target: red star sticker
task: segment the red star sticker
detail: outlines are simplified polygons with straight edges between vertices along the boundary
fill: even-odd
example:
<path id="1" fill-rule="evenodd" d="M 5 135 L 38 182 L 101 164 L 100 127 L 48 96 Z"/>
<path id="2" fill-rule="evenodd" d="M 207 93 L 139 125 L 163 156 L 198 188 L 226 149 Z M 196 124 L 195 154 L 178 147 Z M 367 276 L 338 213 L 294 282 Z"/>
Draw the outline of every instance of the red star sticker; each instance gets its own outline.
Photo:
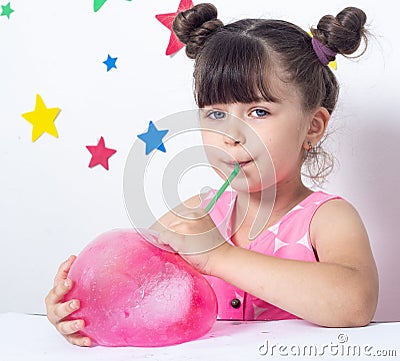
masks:
<path id="1" fill-rule="evenodd" d="M 97 145 L 95 146 L 86 146 L 86 147 L 92 155 L 91 162 L 90 160 L 89 167 L 91 168 L 99 164 L 101 165 L 107 170 L 109 169 L 108 160 L 115 152 L 116 154 L 116 150 L 108 148 L 105 147 L 104 137 L 101 137 Z"/>
<path id="2" fill-rule="evenodd" d="M 192 0 L 181 0 L 178 9 L 175 13 L 160 14 L 156 15 L 157 20 L 158 20 L 172 32 L 170 37 L 168 46 L 166 50 L 166 55 L 170 55 L 175 53 L 181 49 L 184 45 L 176 36 L 172 29 L 172 24 L 174 19 L 179 12 L 187 10 L 193 7 L 193 3 Z"/>

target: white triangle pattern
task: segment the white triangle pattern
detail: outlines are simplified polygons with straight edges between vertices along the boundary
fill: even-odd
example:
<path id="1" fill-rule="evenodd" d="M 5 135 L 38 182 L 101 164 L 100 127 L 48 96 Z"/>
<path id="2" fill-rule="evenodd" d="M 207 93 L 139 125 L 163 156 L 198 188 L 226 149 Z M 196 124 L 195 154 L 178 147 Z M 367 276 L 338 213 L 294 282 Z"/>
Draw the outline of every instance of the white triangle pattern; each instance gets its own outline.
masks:
<path id="1" fill-rule="evenodd" d="M 299 205 L 297 205 L 289 211 L 286 215 L 288 215 L 293 212 L 301 209 L 304 209 L 304 207 L 298 204 Z"/>
<path id="2" fill-rule="evenodd" d="M 235 297 L 240 300 L 240 303 L 243 304 L 243 296 L 242 296 L 235 291 Z"/>
<path id="3" fill-rule="evenodd" d="M 308 230 L 300 240 L 295 243 L 300 244 L 305 246 L 305 247 L 311 251 L 313 250 L 310 247 L 308 240 Z"/>
<path id="4" fill-rule="evenodd" d="M 234 197 L 230 199 L 229 203 L 229 207 L 230 207 L 235 203 L 236 199 L 235 197 Z"/>
<path id="5" fill-rule="evenodd" d="M 275 237 L 274 252 L 273 252 L 274 254 L 281 248 L 288 245 L 288 243 L 284 242 L 277 237 Z"/>
<path id="6" fill-rule="evenodd" d="M 281 223 L 281 221 L 279 221 L 279 222 L 275 224 L 268 228 L 268 230 L 277 236 L 279 229 L 279 227 Z"/>
<path id="7" fill-rule="evenodd" d="M 267 310 L 267 308 L 257 306 L 253 301 L 254 318 L 255 321 L 261 314 Z"/>

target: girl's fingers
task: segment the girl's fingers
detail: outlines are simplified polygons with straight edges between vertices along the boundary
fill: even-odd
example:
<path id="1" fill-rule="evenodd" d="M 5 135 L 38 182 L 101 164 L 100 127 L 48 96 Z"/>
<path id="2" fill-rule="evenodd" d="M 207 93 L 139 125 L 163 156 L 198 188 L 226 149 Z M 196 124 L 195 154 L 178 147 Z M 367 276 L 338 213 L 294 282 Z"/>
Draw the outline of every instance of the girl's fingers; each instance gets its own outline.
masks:
<path id="1" fill-rule="evenodd" d="M 76 258 L 76 256 L 72 255 L 70 257 L 59 266 L 57 273 L 54 280 L 54 286 L 62 282 L 67 278 L 69 270 L 70 270 L 71 266 L 75 260 Z"/>
<path id="2" fill-rule="evenodd" d="M 83 320 L 73 320 L 69 321 L 65 321 L 59 322 L 56 326 L 57 330 L 64 336 L 71 335 L 83 329 L 85 325 Z"/>
<path id="3" fill-rule="evenodd" d="M 78 300 L 72 300 L 67 302 L 55 305 L 54 309 L 53 310 L 53 315 L 55 319 L 56 322 L 59 322 L 72 313 L 77 310 L 80 306 L 80 304 Z"/>
<path id="4" fill-rule="evenodd" d="M 55 285 L 50 291 L 45 300 L 47 308 L 48 307 L 50 307 L 62 301 L 63 297 L 68 293 L 72 286 L 72 281 L 69 279 L 64 279 L 63 281 Z"/>
<path id="5" fill-rule="evenodd" d="M 91 346 L 91 339 L 87 337 L 83 336 L 79 334 L 72 334 L 70 335 L 66 335 L 65 337 L 71 344 L 84 347 L 88 347 Z"/>
<path id="6" fill-rule="evenodd" d="M 167 245 L 171 247 L 174 251 L 179 252 L 179 247 L 182 242 L 182 235 L 180 235 L 174 232 L 169 230 L 166 230 L 159 233 L 158 242 L 161 245 Z"/>
<path id="7" fill-rule="evenodd" d="M 91 346 L 91 339 L 78 333 L 85 325 L 83 320 L 79 320 L 61 321 L 80 307 L 80 302 L 77 300 L 71 300 L 66 302 L 62 302 L 65 295 L 69 292 L 72 287 L 72 281 L 68 278 L 68 274 L 73 263 L 76 259 L 76 256 L 72 255 L 59 266 L 57 273 L 54 279 L 54 286 L 49 292 L 45 299 L 48 319 L 65 338 L 72 344 L 80 346 Z"/>

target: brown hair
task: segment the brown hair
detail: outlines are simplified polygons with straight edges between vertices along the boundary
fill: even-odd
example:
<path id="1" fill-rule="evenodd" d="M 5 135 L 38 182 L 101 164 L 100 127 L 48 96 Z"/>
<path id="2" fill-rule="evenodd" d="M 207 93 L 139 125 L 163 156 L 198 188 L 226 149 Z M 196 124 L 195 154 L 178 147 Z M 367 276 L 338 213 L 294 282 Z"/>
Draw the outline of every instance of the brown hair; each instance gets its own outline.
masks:
<path id="1" fill-rule="evenodd" d="M 203 3 L 178 14 L 173 23 L 173 29 L 179 39 L 186 44 L 186 55 L 195 60 L 194 79 L 194 91 L 197 104 L 201 108 L 207 105 L 220 103 L 224 104 L 237 102 L 248 103 L 260 100 L 260 95 L 268 101 L 275 101 L 279 98 L 273 89 L 272 80 L 276 74 L 284 81 L 295 85 L 302 97 L 304 111 L 308 111 L 322 106 L 332 113 L 336 105 L 339 91 L 338 82 L 329 67 L 322 64 L 313 48 L 310 35 L 298 26 L 286 21 L 265 19 L 244 19 L 225 25 L 217 18 L 217 10 L 213 4 Z M 366 15 L 362 10 L 354 7 L 347 7 L 336 16 L 328 15 L 322 17 L 316 28 L 310 29 L 313 36 L 326 47 L 338 54 L 347 55 L 353 54 L 359 47 L 362 40 L 366 40 L 367 33 L 365 29 Z M 313 180 L 324 179 L 333 166 L 331 160 L 319 145 L 320 152 L 308 152 L 317 162 L 308 168 L 316 168 L 310 176 Z M 318 161 L 317 153 L 321 153 L 326 160 Z M 327 57 L 331 61 L 335 57 Z M 277 66 L 281 73 L 277 73 Z M 307 161 L 311 164 L 309 156 Z"/>

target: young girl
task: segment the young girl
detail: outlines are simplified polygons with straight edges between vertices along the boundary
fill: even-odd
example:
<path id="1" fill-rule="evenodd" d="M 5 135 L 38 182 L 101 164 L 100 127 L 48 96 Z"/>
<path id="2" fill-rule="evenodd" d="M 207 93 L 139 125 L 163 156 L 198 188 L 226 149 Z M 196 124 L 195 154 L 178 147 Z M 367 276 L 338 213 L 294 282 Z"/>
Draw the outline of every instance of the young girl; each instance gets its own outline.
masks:
<path id="1" fill-rule="evenodd" d="M 216 8 L 210 4 L 200 4 L 177 15 L 173 30 L 186 46 L 186 54 L 195 60 L 194 80 L 196 101 L 201 111 L 201 121 L 210 129 L 225 129 L 225 132 L 203 132 L 204 144 L 220 149 L 222 153 L 208 154 L 211 165 L 225 174 L 230 174 L 234 162 L 240 163 L 240 173 L 232 182 L 233 193 L 225 192 L 209 213 L 203 210 L 205 201 L 196 195 L 179 207 L 180 213 L 168 212 L 152 228 L 160 233 L 159 242 L 168 244 L 208 278 L 217 296 L 219 319 L 270 320 L 301 318 L 322 326 L 335 327 L 363 326 L 370 322 L 376 309 L 378 290 L 378 276 L 365 228 L 356 210 L 340 196 L 310 190 L 302 183 L 301 170 L 306 165 L 317 173 L 309 175 L 316 181 L 321 180 L 328 172 L 331 164 L 320 146 L 338 96 L 338 84 L 328 64 L 337 54 L 348 55 L 356 51 L 365 35 L 366 14 L 356 8 L 346 8 L 336 16 L 324 16 L 310 35 L 295 25 L 281 20 L 246 19 L 225 25 L 217 18 Z M 78 331 L 84 328 L 84 320 L 66 321 L 65 317 L 80 307 L 77 299 L 63 304 L 62 299 L 72 286 L 67 274 L 75 258 L 71 256 L 59 269 L 52 289 L 46 298 L 48 318 L 70 342 L 79 345 L 90 345 L 90 339 L 80 335 Z M 227 233 L 223 236 L 216 226 L 228 211 L 233 194 L 234 200 Z M 262 231 L 254 239 L 249 236 L 256 218 L 263 224 Z M 190 253 L 192 241 L 206 243 L 204 252 Z M 265 148 L 273 164 L 275 181 L 271 184 L 271 169 L 265 162 Z M 254 147 L 248 129 L 256 134 L 265 147 Z M 239 122 L 231 121 L 234 116 Z"/>

